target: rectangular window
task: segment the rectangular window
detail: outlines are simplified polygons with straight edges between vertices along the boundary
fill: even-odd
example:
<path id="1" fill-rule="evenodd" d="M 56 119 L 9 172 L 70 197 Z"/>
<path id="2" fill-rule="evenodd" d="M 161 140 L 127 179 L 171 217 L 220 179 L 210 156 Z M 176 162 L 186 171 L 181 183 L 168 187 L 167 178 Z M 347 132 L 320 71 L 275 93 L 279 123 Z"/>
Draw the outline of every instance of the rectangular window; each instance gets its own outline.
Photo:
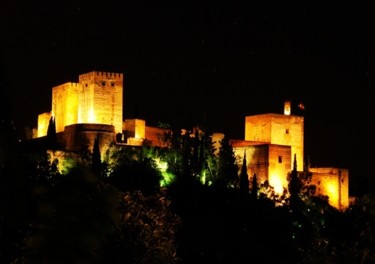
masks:
<path id="1" fill-rule="evenodd" d="M 281 163 L 282 163 L 282 156 L 279 156 L 278 158 L 278 162 Z"/>

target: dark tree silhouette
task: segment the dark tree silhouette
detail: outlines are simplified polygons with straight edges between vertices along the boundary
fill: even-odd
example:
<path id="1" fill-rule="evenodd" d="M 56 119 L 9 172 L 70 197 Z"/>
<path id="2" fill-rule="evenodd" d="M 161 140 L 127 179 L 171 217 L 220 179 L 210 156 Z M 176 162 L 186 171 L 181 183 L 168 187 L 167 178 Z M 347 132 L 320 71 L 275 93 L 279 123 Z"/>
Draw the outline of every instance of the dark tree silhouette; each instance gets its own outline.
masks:
<path id="1" fill-rule="evenodd" d="M 244 153 L 243 162 L 239 178 L 240 182 L 239 186 L 241 193 L 249 194 L 249 182 L 247 170 L 246 152 L 245 150 Z"/>
<path id="2" fill-rule="evenodd" d="M 50 149 L 54 150 L 57 149 L 57 141 L 56 126 L 54 117 L 51 116 L 48 127 L 47 132 L 47 148 Z"/>
<path id="3" fill-rule="evenodd" d="M 103 248 L 101 259 L 104 261 L 99 263 L 109 263 L 118 264 L 122 263 L 135 264 L 141 263 L 166 264 L 174 264 L 181 263 L 177 253 L 176 235 L 181 227 L 181 220 L 171 209 L 171 202 L 166 196 L 166 189 L 162 189 L 154 194 L 145 196 L 141 191 L 126 192 L 122 197 L 120 206 L 121 214 L 121 218 L 120 226 L 118 230 Z"/>
<path id="4" fill-rule="evenodd" d="M 231 144 L 227 135 L 225 135 L 221 141 L 221 143 L 219 151 L 218 172 L 216 185 L 220 187 L 227 187 L 236 185 L 238 178 L 238 167 L 236 163 L 236 160 L 233 148 Z"/>
<path id="5" fill-rule="evenodd" d="M 27 245 L 23 263 L 97 263 L 97 252 L 106 239 L 113 231 L 119 221 L 118 200 L 118 191 L 109 185 L 101 182 L 99 178 L 89 170 L 83 167 L 75 167 L 56 184 L 49 189 L 45 189 L 39 193 L 39 199 L 38 214 L 36 220 L 31 229 L 30 235 L 26 240 Z"/>
<path id="6" fill-rule="evenodd" d="M 112 184 L 122 192 L 131 191 L 140 191 L 145 194 L 149 194 L 157 192 L 160 188 L 160 181 L 162 178 L 161 172 L 157 168 L 155 161 L 151 158 L 144 155 L 143 152 L 145 147 L 140 149 L 128 148 L 122 148 L 112 154 L 111 159 L 116 159 L 116 163 L 110 176 L 107 178 L 108 182 Z"/>
<path id="7" fill-rule="evenodd" d="M 92 157 L 91 166 L 92 170 L 95 174 L 99 176 L 101 173 L 101 159 L 99 139 L 99 135 L 97 135 L 94 141 L 93 149 L 92 153 Z"/>
<path id="8" fill-rule="evenodd" d="M 290 195 L 290 206 L 292 210 L 297 209 L 298 205 L 299 205 L 300 201 L 299 195 L 302 187 L 301 184 L 301 182 L 298 176 L 296 154 L 294 154 L 293 169 L 290 174 L 289 177 L 289 182 L 288 187 Z"/>

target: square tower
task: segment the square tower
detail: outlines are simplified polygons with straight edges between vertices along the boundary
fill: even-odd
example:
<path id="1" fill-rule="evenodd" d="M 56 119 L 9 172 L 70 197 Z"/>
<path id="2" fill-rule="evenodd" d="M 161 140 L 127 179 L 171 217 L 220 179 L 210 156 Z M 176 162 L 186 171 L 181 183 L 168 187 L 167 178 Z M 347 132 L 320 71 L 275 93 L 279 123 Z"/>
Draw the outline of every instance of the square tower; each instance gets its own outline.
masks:
<path id="1" fill-rule="evenodd" d="M 291 152 L 292 158 L 296 153 L 297 163 L 297 171 L 303 171 L 304 165 L 304 117 L 299 116 L 276 114 L 260 114 L 262 115 L 246 116 L 245 119 L 245 141 L 254 141 L 284 146 L 291 146 Z M 292 170 L 292 161 L 290 170 Z"/>
<path id="2" fill-rule="evenodd" d="M 53 87 L 52 92 L 52 116 L 54 117 L 56 124 L 56 132 L 58 133 L 64 131 L 65 127 L 77 123 L 77 114 L 79 101 L 78 100 L 78 96 L 81 90 L 80 84 L 69 82 L 64 84 Z"/>
<path id="3" fill-rule="evenodd" d="M 94 71 L 86 74 L 79 75 L 79 83 L 81 87 L 81 90 L 79 94 L 78 115 L 78 123 L 92 123 L 113 125 L 115 129 L 115 133 L 122 133 L 123 111 L 123 74 L 118 73 L 100 72 Z"/>

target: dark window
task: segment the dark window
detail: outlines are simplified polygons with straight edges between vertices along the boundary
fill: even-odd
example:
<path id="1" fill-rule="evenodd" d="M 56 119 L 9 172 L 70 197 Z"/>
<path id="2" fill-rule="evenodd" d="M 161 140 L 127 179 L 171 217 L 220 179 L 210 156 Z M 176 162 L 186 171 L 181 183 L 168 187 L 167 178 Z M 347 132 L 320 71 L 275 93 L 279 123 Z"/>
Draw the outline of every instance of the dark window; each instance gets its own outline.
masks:
<path id="1" fill-rule="evenodd" d="M 279 156 L 278 158 L 278 162 L 281 163 L 282 163 L 282 156 Z"/>
<path id="2" fill-rule="evenodd" d="M 285 133 L 286 131 L 286 134 L 289 134 L 289 129 L 286 129 Z"/>

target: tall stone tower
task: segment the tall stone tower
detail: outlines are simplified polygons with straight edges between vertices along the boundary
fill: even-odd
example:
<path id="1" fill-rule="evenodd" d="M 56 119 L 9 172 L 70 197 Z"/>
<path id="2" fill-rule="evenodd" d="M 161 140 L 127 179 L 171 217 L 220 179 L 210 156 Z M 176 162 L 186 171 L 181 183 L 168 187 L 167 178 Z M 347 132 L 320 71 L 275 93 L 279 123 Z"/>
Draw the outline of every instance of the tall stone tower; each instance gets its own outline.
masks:
<path id="1" fill-rule="evenodd" d="M 55 118 L 56 124 L 56 132 L 60 132 L 64 131 L 65 127 L 74 124 L 98 124 L 113 125 L 115 129 L 115 133 L 122 133 L 123 111 L 123 74 L 119 73 L 100 72 L 95 71 L 79 75 L 79 83 L 66 83 L 52 88 L 52 114 Z"/>
<path id="2" fill-rule="evenodd" d="M 79 98 L 78 119 L 78 123 L 95 123 L 113 125 L 115 128 L 115 133 L 122 133 L 123 113 L 123 74 L 103 72 L 90 72 L 90 73 L 79 75 L 79 83 L 82 88 Z"/>
<path id="3" fill-rule="evenodd" d="M 297 163 L 297 170 L 302 171 L 304 167 L 304 117 L 300 116 L 295 116 L 291 114 L 290 101 L 285 101 L 284 106 L 284 114 L 264 114 L 245 117 L 245 140 L 250 141 L 264 142 L 265 143 L 286 146 L 291 146 L 291 152 L 292 158 L 296 153 Z M 293 168 L 291 162 L 291 171 Z"/>

